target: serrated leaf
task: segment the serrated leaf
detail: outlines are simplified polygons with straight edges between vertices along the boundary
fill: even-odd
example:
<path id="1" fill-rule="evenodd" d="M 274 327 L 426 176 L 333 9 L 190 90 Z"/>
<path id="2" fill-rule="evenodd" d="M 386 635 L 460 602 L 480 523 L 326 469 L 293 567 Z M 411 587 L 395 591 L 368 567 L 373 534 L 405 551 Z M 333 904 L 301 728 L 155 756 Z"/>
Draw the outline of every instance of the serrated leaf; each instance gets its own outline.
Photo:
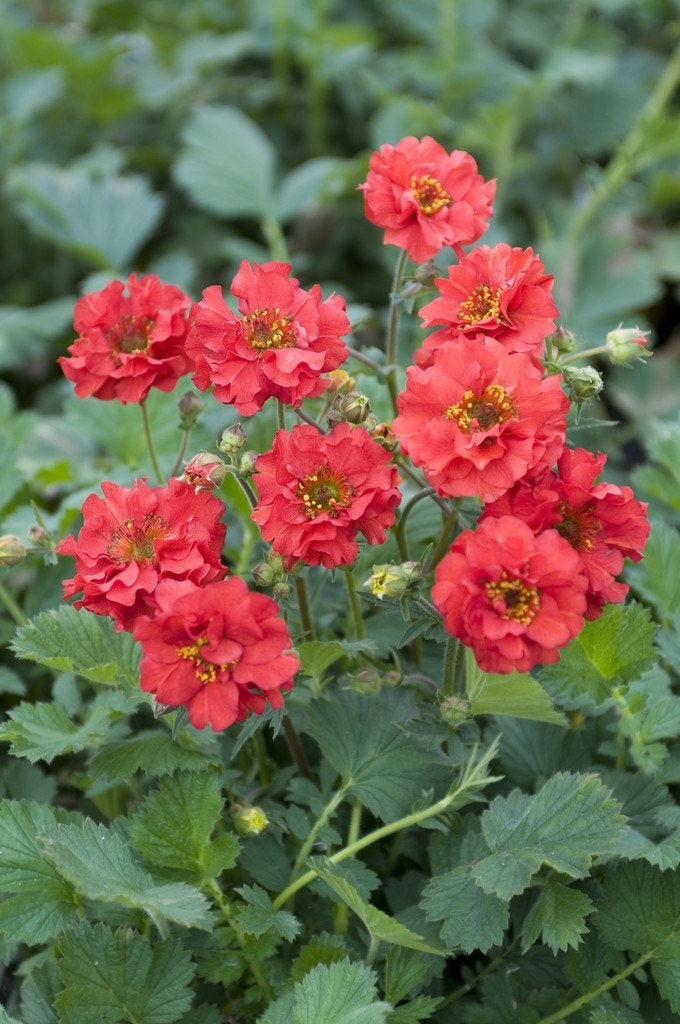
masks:
<path id="1" fill-rule="evenodd" d="M 96 748 L 111 739 L 112 723 L 119 719 L 130 709 L 125 696 L 115 692 L 97 695 L 88 707 L 86 716 L 81 725 L 73 722 L 60 705 L 49 703 L 32 704 L 23 702 L 8 713 L 8 720 L 0 724 L 0 741 L 11 743 L 10 752 L 16 756 L 25 757 L 32 762 L 43 760 L 49 763 L 56 757 L 68 753 L 75 753 L 90 747 Z"/>
<path id="2" fill-rule="evenodd" d="M 43 840 L 44 851 L 62 876 L 68 880 L 78 892 L 86 898 L 143 910 L 155 921 L 169 920 L 185 926 L 210 929 L 207 901 L 197 889 L 183 883 L 156 885 L 153 879 L 134 859 L 131 851 L 115 831 L 85 818 L 81 825 L 60 825 Z"/>
<path id="3" fill-rule="evenodd" d="M 593 923 L 599 933 L 613 949 L 644 953 L 654 949 L 677 934 L 680 917 L 680 874 L 676 871 L 662 871 L 642 860 L 629 863 L 623 863 L 605 877 L 603 888 L 603 898 L 598 904 Z"/>
<path id="4" fill-rule="evenodd" d="M 388 1014 L 387 1024 L 417 1024 L 421 1021 L 431 1021 L 433 1014 L 442 1001 L 441 998 L 424 996 L 418 996 L 405 1005 L 397 1007 Z"/>
<path id="5" fill-rule="evenodd" d="M 64 988 L 55 998 L 61 1024 L 127 1024 L 132 1020 L 145 1024 L 174 1024 L 191 1005 L 193 994 L 189 986 L 195 972 L 189 954 L 178 941 L 160 942 L 153 947 L 137 933 L 126 928 L 113 932 L 103 924 L 89 925 L 84 923 L 65 934 L 61 939 L 58 969 Z"/>
<path id="6" fill-rule="evenodd" d="M 585 877 L 595 857 L 611 852 L 625 832 L 625 819 L 620 813 L 620 804 L 613 799 L 597 777 L 593 775 L 559 773 L 549 780 L 536 795 L 531 796 L 515 790 L 507 797 L 497 797 L 483 814 L 481 820 L 483 833 L 491 853 L 472 866 L 472 874 L 484 891 L 497 894 L 501 899 L 508 900 L 528 887 L 532 876 L 544 863 L 573 878 Z"/>
<path id="7" fill-rule="evenodd" d="M 548 879 L 546 885 L 541 888 L 536 901 L 527 914 L 522 927 L 522 948 L 524 952 L 540 937 L 556 956 L 559 951 L 565 951 L 569 946 L 576 947 L 587 930 L 585 919 L 592 911 L 593 905 L 591 901 L 584 893 L 558 882 L 554 879 Z"/>
<path id="8" fill-rule="evenodd" d="M 18 630 L 11 649 L 19 657 L 34 661 L 60 672 L 70 672 L 96 683 L 119 684 L 131 695 L 139 694 L 139 700 L 144 699 L 138 685 L 140 649 L 128 632 L 116 632 L 111 619 L 82 610 L 78 611 L 67 605 L 56 611 L 44 612 Z"/>
<path id="9" fill-rule="evenodd" d="M 9 895 L 0 902 L 0 932 L 18 942 L 35 945 L 54 939 L 65 928 L 77 919 L 77 909 L 72 887 L 56 870 L 44 854 L 39 835 L 52 833 L 57 827 L 54 812 L 47 806 L 26 801 L 4 800 L 0 805 L 0 891 Z"/>
<path id="10" fill-rule="evenodd" d="M 275 911 L 270 898 L 266 892 L 258 886 L 250 886 L 246 885 L 236 890 L 242 897 L 246 905 L 239 907 L 234 915 L 239 929 L 247 934 L 259 936 L 271 931 L 290 942 L 296 936 L 300 929 L 300 923 L 291 913 L 284 911 Z"/>
<path id="11" fill-rule="evenodd" d="M 351 963 L 348 959 L 329 965 L 320 965 L 312 969 L 294 988 L 293 1024 L 385 1024 L 390 1005 L 376 1000 L 376 975 L 361 963 Z"/>
<path id="12" fill-rule="evenodd" d="M 220 819 L 224 805 L 219 777 L 214 773 L 181 772 L 162 780 L 158 788 L 149 795 L 130 818 L 130 839 L 134 847 L 151 863 L 195 873 L 200 877 L 215 877 L 225 870 L 234 866 L 240 847 L 237 838 L 230 834 L 222 835 L 218 847 L 210 839 Z"/>
<path id="13" fill-rule="evenodd" d="M 14 1017 L 10 1017 L 4 1009 L 0 1005 L 0 1024 L 22 1024 Z"/>
<path id="14" fill-rule="evenodd" d="M 469 866 L 462 865 L 434 878 L 424 889 L 421 905 L 426 912 L 426 920 L 431 921 L 443 921 L 440 934 L 447 947 L 461 949 L 468 954 L 477 949 L 484 953 L 502 941 L 509 917 L 509 905 L 493 893 L 485 892 L 476 882 L 470 872 Z"/>
<path id="15" fill-rule="evenodd" d="M 443 787 L 451 782 L 451 770 L 435 752 L 427 749 L 400 727 L 417 716 L 417 707 L 409 691 L 391 689 L 369 697 L 350 691 L 335 693 L 332 702 L 325 698 L 317 699 L 306 709 L 304 729 L 317 741 L 324 755 L 349 787 L 349 792 L 359 798 L 372 812 L 386 821 L 392 821 L 409 811 L 422 794 L 437 786 Z"/>
<path id="16" fill-rule="evenodd" d="M 174 167 L 174 177 L 187 191 L 196 205 L 211 212 L 232 216 L 253 216 L 260 218 L 272 215 L 275 180 L 276 153 L 271 143 L 257 125 L 238 109 L 224 106 L 203 106 L 196 109 L 182 133 L 183 148 Z"/>
<path id="17" fill-rule="evenodd" d="M 32 969 L 29 975 L 24 980 L 21 987 L 21 1008 L 24 1024 L 59 1024 L 54 1008 L 56 994 L 61 988 L 54 959 L 50 958 Z"/>
<path id="18" fill-rule="evenodd" d="M 128 780 L 140 769 L 148 777 L 158 777 L 180 770 L 200 772 L 221 764 L 216 745 L 214 756 L 210 757 L 206 752 L 183 745 L 184 737 L 173 738 L 170 733 L 156 729 L 142 731 L 110 748 L 101 750 L 89 761 L 92 775 L 112 781 L 120 779 Z M 214 734 L 210 738 L 206 732 L 206 739 L 214 739 Z"/>
<path id="19" fill-rule="evenodd" d="M 550 693 L 562 700 L 583 703 L 584 699 L 597 706 L 610 697 L 613 687 L 621 683 L 634 682 L 655 663 L 656 657 L 653 642 L 656 626 L 651 620 L 649 610 L 632 601 L 629 605 L 608 605 L 597 620 L 587 622 L 583 631 L 563 650 L 559 662 L 540 668 L 540 679 Z"/>
<path id="20" fill-rule="evenodd" d="M 296 645 L 296 652 L 300 660 L 302 673 L 318 682 L 327 668 L 342 657 L 345 653 L 341 644 L 335 641 L 308 641 Z"/>
<path id="21" fill-rule="evenodd" d="M 554 709 L 550 698 L 541 685 L 529 675 L 515 672 L 506 675 L 486 674 L 478 693 L 472 701 L 472 715 L 490 714 L 509 716 L 560 725 L 565 725 L 565 717 Z"/>
<path id="22" fill-rule="evenodd" d="M 374 939 L 436 955 L 446 955 L 446 950 L 429 945 L 423 939 L 400 922 L 364 901 L 351 883 L 335 873 L 331 862 L 324 858 L 310 858 L 309 862 L 319 877 L 323 879 L 343 902 L 356 914 Z"/>
<path id="23" fill-rule="evenodd" d="M 632 585 L 655 607 L 662 619 L 672 621 L 680 609 L 680 537 L 677 531 L 665 523 L 656 523 L 653 527 L 645 548 L 645 558 L 643 563 L 629 567 L 627 575 Z"/>
<path id="24" fill-rule="evenodd" d="M 16 209 L 24 221 L 38 234 L 101 269 L 122 269 L 127 267 L 135 254 L 159 223 L 164 205 L 161 197 L 152 192 L 145 177 L 135 175 L 119 176 L 109 173 L 101 173 L 76 162 L 69 168 L 60 168 L 54 165 L 35 163 L 14 167 L 8 176 L 8 189 L 14 197 Z"/>
<path id="25" fill-rule="evenodd" d="M 343 936 L 324 932 L 317 936 L 312 937 L 308 943 L 301 948 L 291 967 L 291 978 L 293 982 L 301 981 L 304 976 L 314 967 L 319 964 L 327 965 L 344 959 L 348 955 L 347 945 Z"/>

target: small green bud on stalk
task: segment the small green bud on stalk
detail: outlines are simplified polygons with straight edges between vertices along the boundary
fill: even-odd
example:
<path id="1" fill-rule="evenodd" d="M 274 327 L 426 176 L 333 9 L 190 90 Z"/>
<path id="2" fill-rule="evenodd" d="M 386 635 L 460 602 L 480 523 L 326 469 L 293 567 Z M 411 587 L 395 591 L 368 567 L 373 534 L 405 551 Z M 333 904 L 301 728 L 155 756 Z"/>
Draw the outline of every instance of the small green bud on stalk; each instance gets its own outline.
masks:
<path id="1" fill-rule="evenodd" d="M 19 564 L 25 559 L 27 551 L 25 546 L 21 540 L 16 535 L 5 535 L 0 538 L 0 566 L 13 566 Z"/>
<path id="2" fill-rule="evenodd" d="M 440 705 L 440 709 L 442 716 L 446 722 L 455 726 L 472 717 L 472 706 L 469 700 L 456 696 L 447 696 L 442 701 Z"/>
<path id="3" fill-rule="evenodd" d="M 192 428 L 204 407 L 204 403 L 200 397 L 192 392 L 185 392 L 179 400 L 178 406 L 180 417 L 180 425 L 181 429 L 186 431 Z"/>
<path id="4" fill-rule="evenodd" d="M 243 477 L 248 477 L 252 476 L 255 470 L 255 466 L 256 462 L 259 457 L 259 453 L 255 451 L 249 450 L 240 457 L 238 464 L 238 474 Z"/>
<path id="5" fill-rule="evenodd" d="M 224 430 L 217 444 L 217 448 L 226 455 L 232 456 L 239 452 L 245 445 L 247 438 L 244 430 L 240 423 L 236 423 Z"/>
<path id="6" fill-rule="evenodd" d="M 250 805 L 246 806 L 235 804 L 230 809 L 230 813 L 237 831 L 242 837 L 251 837 L 260 835 L 268 825 L 268 819 L 263 810 L 258 807 Z"/>
<path id="7" fill-rule="evenodd" d="M 609 332 L 606 336 L 605 343 L 612 363 L 620 365 L 629 365 L 634 362 L 643 360 L 650 357 L 651 353 L 647 348 L 647 335 L 651 332 L 646 332 L 637 327 L 625 329 L 620 324 L 617 329 Z"/>
<path id="8" fill-rule="evenodd" d="M 569 390 L 569 399 L 577 405 L 582 405 L 594 398 L 600 393 L 603 387 L 603 380 L 601 374 L 591 366 L 577 368 L 565 367 L 563 371 L 563 378 Z"/>
<path id="9" fill-rule="evenodd" d="M 398 565 L 390 563 L 386 564 L 374 565 L 371 575 L 366 581 L 364 585 L 370 588 L 372 594 L 380 599 L 388 597 L 397 601 L 408 594 L 421 578 L 421 566 L 419 562 L 408 561 Z"/>
<path id="10" fill-rule="evenodd" d="M 198 454 L 185 465 L 183 479 L 197 490 L 213 490 L 220 487 L 227 473 L 227 468 L 219 457 L 205 451 Z"/>

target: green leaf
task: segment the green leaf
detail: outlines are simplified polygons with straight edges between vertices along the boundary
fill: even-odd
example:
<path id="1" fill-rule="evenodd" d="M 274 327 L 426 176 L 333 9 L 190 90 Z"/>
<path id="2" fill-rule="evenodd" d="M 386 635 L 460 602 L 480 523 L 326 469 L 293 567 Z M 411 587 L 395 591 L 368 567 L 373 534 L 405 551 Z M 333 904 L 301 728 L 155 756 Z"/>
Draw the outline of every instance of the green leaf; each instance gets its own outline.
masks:
<path id="1" fill-rule="evenodd" d="M 673 621 L 680 608 L 680 537 L 677 531 L 665 523 L 655 523 L 645 548 L 645 557 L 642 563 L 629 567 L 627 575 L 631 583 L 655 608 L 663 619 Z"/>
<path id="2" fill-rule="evenodd" d="M 284 223 L 301 212 L 322 204 L 327 197 L 330 184 L 345 165 L 343 161 L 332 157 L 321 157 L 306 161 L 284 177 L 279 186 L 275 199 L 275 214 L 279 222 Z"/>
<path id="3" fill-rule="evenodd" d="M 314 737 L 326 758 L 342 777 L 350 792 L 356 796 L 376 815 L 387 821 L 392 821 L 409 812 L 419 798 L 434 787 L 444 787 L 451 782 L 452 773 L 442 756 L 422 745 L 402 727 L 418 713 L 412 694 L 404 690 L 387 689 L 369 697 L 350 691 L 335 693 L 332 702 L 325 697 L 314 701 L 305 710 L 304 730 Z"/>
<path id="4" fill-rule="evenodd" d="M 61 825 L 44 840 L 44 850 L 61 875 L 69 881 L 78 892 L 87 898 L 143 910 L 154 921 L 170 920 L 182 925 L 210 930 L 207 902 L 198 890 L 183 883 L 156 885 L 153 879 L 133 858 L 132 852 L 115 831 L 86 819 L 79 825 Z"/>
<path id="5" fill-rule="evenodd" d="M 47 806 L 25 801 L 3 800 L 0 807 L 0 891 L 9 895 L 0 904 L 0 933 L 31 946 L 52 940 L 77 918 L 76 904 L 72 887 L 57 871 L 45 856 L 39 835 L 53 833 L 57 827 L 54 812 Z"/>
<path id="6" fill-rule="evenodd" d="M 42 961 L 38 966 L 34 966 L 30 973 L 24 980 L 21 987 L 21 1007 L 24 1024 L 59 1024 L 54 1008 L 56 996 L 61 989 L 54 958 Z"/>
<path id="7" fill-rule="evenodd" d="M 129 709 L 126 698 L 115 691 L 98 695 L 89 705 L 85 719 L 80 726 L 72 721 L 60 705 L 45 703 L 32 704 L 23 702 L 7 714 L 9 720 L 0 725 L 0 741 L 10 742 L 12 755 L 25 757 L 32 762 L 43 760 L 50 762 L 57 756 L 81 751 L 87 748 L 100 746 L 111 739 L 112 723 L 121 718 Z"/>
<path id="8" fill-rule="evenodd" d="M 680 874 L 676 871 L 662 871 L 642 860 L 629 863 L 623 863 L 605 877 L 603 888 L 603 899 L 598 903 L 593 923 L 599 933 L 613 949 L 641 953 L 655 949 L 667 940 L 678 934 L 680 918 Z"/>
<path id="9" fill-rule="evenodd" d="M 214 748 L 214 755 L 210 756 L 207 752 L 186 745 L 194 735 L 183 730 L 175 739 L 170 733 L 158 729 L 142 730 L 133 736 L 109 748 L 100 750 L 90 761 L 92 775 L 111 781 L 129 779 L 140 769 L 147 777 L 159 777 L 180 769 L 187 771 L 201 772 L 221 764 L 214 735 L 199 736 L 204 746 L 207 739 Z"/>
<path id="10" fill-rule="evenodd" d="M 291 913 L 284 911 L 274 911 L 271 899 L 265 891 L 257 885 L 251 886 L 246 885 L 236 890 L 245 901 L 246 905 L 239 907 L 235 913 L 238 929 L 248 934 L 259 936 L 270 931 L 291 942 L 300 930 L 300 923 Z"/>
<path id="11" fill-rule="evenodd" d="M 10 1017 L 4 1009 L 0 1005 L 0 1024 L 22 1024 L 14 1017 Z"/>
<path id="12" fill-rule="evenodd" d="M 194 772 L 181 772 L 162 780 L 158 788 L 147 797 L 130 819 L 130 838 L 134 847 L 151 863 L 194 873 L 203 878 L 215 877 L 236 863 L 240 845 L 236 837 L 230 834 L 222 835 L 217 842 L 212 842 L 211 837 L 221 817 L 224 804 L 221 792 L 220 780 L 217 775 L 206 771 L 202 773 Z"/>
<path id="13" fill-rule="evenodd" d="M 319 682 L 325 670 L 342 657 L 345 653 L 341 644 L 335 641 L 310 641 L 301 643 L 296 646 L 296 652 L 300 659 L 301 667 L 300 671 L 305 675 Z"/>
<path id="14" fill-rule="evenodd" d="M 125 269 L 158 224 L 163 211 L 163 199 L 151 191 L 145 178 L 137 175 L 119 176 L 77 162 L 63 169 L 51 164 L 33 163 L 15 167 L 8 174 L 8 188 L 18 213 L 31 229 L 41 236 L 101 269 Z"/>
<path id="15" fill-rule="evenodd" d="M 326 858 L 310 858 L 309 862 L 317 874 L 359 918 L 369 932 L 372 938 L 423 952 L 442 956 L 446 954 L 446 950 L 436 948 L 425 942 L 421 937 L 393 918 L 364 901 L 351 883 L 334 872 L 332 863 Z"/>
<path id="16" fill-rule="evenodd" d="M 61 1024 L 128 1024 L 133 1020 L 142 1024 L 173 1024 L 181 1018 L 192 1002 L 193 993 L 189 987 L 194 971 L 189 954 L 178 941 L 165 941 L 152 946 L 137 933 L 129 929 L 121 929 L 114 933 L 102 923 L 90 926 L 84 923 L 64 934 L 60 942 L 61 956 L 57 968 L 65 988 L 55 998 Z"/>
<path id="17" fill-rule="evenodd" d="M 131 697 L 137 695 L 140 702 L 145 698 L 138 687 L 140 650 L 129 632 L 115 632 L 113 621 L 107 617 L 99 616 L 85 610 L 77 611 L 69 606 L 63 606 L 57 611 L 44 612 L 18 630 L 11 648 L 18 657 L 35 661 L 59 672 L 72 672 L 95 683 L 120 684 Z"/>
<path id="18" fill-rule="evenodd" d="M 491 714 L 509 716 L 560 725 L 565 725 L 565 717 L 554 709 L 550 698 L 541 685 L 529 675 L 515 672 L 506 675 L 485 674 L 485 678 L 479 692 L 472 701 L 472 715 Z"/>
<path id="19" fill-rule="evenodd" d="M 522 927 L 522 948 L 524 952 L 540 937 L 556 956 L 559 951 L 565 951 L 569 946 L 576 947 L 587 930 L 585 919 L 594 907 L 591 900 L 582 892 L 550 878 L 540 891 L 537 899 L 524 920 Z"/>
<path id="20" fill-rule="evenodd" d="M 654 664 L 657 656 L 652 644 L 656 629 L 648 610 L 639 604 L 633 602 L 628 605 L 607 605 L 598 620 L 587 622 L 585 628 L 563 651 L 559 662 L 540 668 L 540 679 L 550 693 L 561 701 L 570 701 L 579 706 L 585 702 L 597 706 L 609 698 L 614 687 L 621 683 L 634 682 Z"/>
<path id="21" fill-rule="evenodd" d="M 293 1024 L 385 1024 L 390 1005 L 376 1000 L 376 975 L 361 963 L 351 963 L 348 959 L 329 965 L 320 965 L 312 969 L 294 988 L 295 999 L 293 1017 Z"/>
<path id="22" fill-rule="evenodd" d="M 431 967 L 431 962 L 417 951 L 398 946 L 392 946 L 387 953 L 385 965 L 385 998 L 395 1006 L 408 996 L 411 991 L 423 981 Z"/>
<path id="23" fill-rule="evenodd" d="M 327 965 L 344 959 L 348 954 L 347 945 L 343 936 L 324 932 L 311 938 L 309 942 L 301 948 L 299 953 L 291 965 L 291 978 L 293 982 L 301 981 L 304 976 L 314 967 L 318 964 L 323 964 Z"/>
<path id="24" fill-rule="evenodd" d="M 183 149 L 174 167 L 174 176 L 178 183 L 185 188 L 196 205 L 208 211 L 229 216 L 253 216 L 259 218 L 272 216 L 275 179 L 276 153 L 269 140 L 255 123 L 238 109 L 224 106 L 202 106 L 195 111 L 182 133 Z"/>
<path id="25" fill-rule="evenodd" d="M 440 998 L 424 996 L 418 996 L 407 1004 L 398 1007 L 389 1013 L 387 1019 L 387 1024 L 417 1024 L 421 1021 L 432 1021 L 432 1015 L 442 1001 Z"/>
<path id="26" fill-rule="evenodd" d="M 493 893 L 486 892 L 477 884 L 470 871 L 470 866 L 461 865 L 444 874 L 433 878 L 424 890 L 421 905 L 426 912 L 427 921 L 444 921 L 440 933 L 443 942 L 450 948 L 459 948 L 468 954 L 477 949 L 484 953 L 495 945 L 501 943 L 508 924 L 509 912 L 507 904 Z"/>
<path id="27" fill-rule="evenodd" d="M 608 791 L 594 775 L 559 773 L 549 780 L 536 795 L 530 796 L 515 790 L 507 797 L 497 797 L 481 817 L 482 830 L 491 853 L 472 866 L 472 874 L 485 892 L 497 894 L 501 899 L 509 900 L 529 886 L 532 875 L 545 863 L 555 870 L 576 878 L 585 877 L 594 858 L 613 851 L 625 831 L 625 819 L 620 813 L 620 804 L 611 798 Z"/>

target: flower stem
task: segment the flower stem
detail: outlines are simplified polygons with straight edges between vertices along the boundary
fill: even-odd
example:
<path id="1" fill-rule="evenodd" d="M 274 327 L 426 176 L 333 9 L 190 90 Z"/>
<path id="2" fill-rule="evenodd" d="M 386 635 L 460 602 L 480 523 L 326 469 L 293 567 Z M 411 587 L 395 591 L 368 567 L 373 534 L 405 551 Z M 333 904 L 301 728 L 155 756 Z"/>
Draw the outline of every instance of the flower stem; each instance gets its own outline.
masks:
<path id="1" fill-rule="evenodd" d="M 243 935 L 234 922 L 231 909 L 215 879 L 209 879 L 209 889 L 216 903 L 234 935 L 241 949 L 245 951 L 246 943 Z M 248 966 L 260 992 L 267 1001 L 273 1000 L 275 994 L 264 973 L 261 966 L 257 961 L 248 959 Z"/>
<path id="2" fill-rule="evenodd" d="M 140 406 L 142 417 L 144 432 L 147 448 L 154 473 L 159 484 L 164 485 L 165 481 L 161 472 L 154 448 L 151 432 L 149 419 L 146 402 L 141 402 Z"/>
<path id="3" fill-rule="evenodd" d="M 345 568 L 344 573 L 347 585 L 350 601 L 355 627 L 356 636 L 357 640 L 361 640 L 365 637 L 363 620 L 361 608 L 355 585 L 354 578 L 351 569 Z"/>
<path id="4" fill-rule="evenodd" d="M 175 477 L 178 473 L 187 450 L 190 436 L 192 430 L 183 430 L 183 435 L 179 450 L 174 464 L 169 477 Z"/>
<path id="5" fill-rule="evenodd" d="M 285 713 L 282 720 L 282 726 L 293 759 L 301 775 L 308 779 L 312 779 L 312 773 L 295 727 L 289 715 Z"/>
<path id="6" fill-rule="evenodd" d="M 19 606 L 4 585 L 0 583 L 0 601 L 5 607 L 11 617 L 19 627 L 26 624 L 28 620 Z"/>
<path id="7" fill-rule="evenodd" d="M 436 567 L 446 553 L 450 545 L 450 541 L 451 533 L 458 519 L 458 509 L 455 505 L 450 512 L 442 527 L 441 535 L 436 547 L 429 560 L 429 569 L 432 570 Z"/>
<path id="8" fill-rule="evenodd" d="M 565 1007 L 542 1019 L 536 1024 L 557 1024 L 618 984 L 645 964 L 653 956 L 654 950 L 642 954 L 636 961 L 629 964 L 626 968 L 610 978 L 595 989 L 580 996 Z"/>
<path id="9" fill-rule="evenodd" d="M 295 576 L 295 587 L 302 628 L 302 634 L 301 639 L 305 641 L 315 640 L 315 631 L 309 603 L 309 599 L 306 579 L 302 576 Z"/>
<path id="10" fill-rule="evenodd" d="M 278 221 L 272 216 L 266 216 L 261 219 L 260 224 L 261 229 L 267 243 L 272 259 L 281 262 L 290 263 L 290 258 L 284 234 Z"/>
<path id="11" fill-rule="evenodd" d="M 432 488 L 426 487 L 410 498 L 401 511 L 394 534 L 400 555 L 403 561 L 409 560 L 408 547 L 405 534 L 405 529 L 409 514 L 414 506 L 420 501 L 425 498 L 430 497 L 435 493 Z"/>
<path id="12" fill-rule="evenodd" d="M 450 636 L 447 640 L 443 671 L 443 691 L 446 696 L 455 696 L 460 692 L 463 679 L 461 678 L 462 674 L 460 670 L 463 652 L 461 643 L 456 637 Z"/>
<path id="13" fill-rule="evenodd" d="M 304 842 L 301 847 L 293 867 L 291 877 L 295 878 L 304 862 L 307 858 L 316 840 L 318 833 L 331 817 L 339 805 L 345 797 L 347 790 L 346 784 L 336 793 L 324 808 L 321 814 L 313 824 Z"/>
<path id="14" fill-rule="evenodd" d="M 390 296 L 386 343 L 386 357 L 387 363 L 386 382 L 395 416 L 398 412 L 397 405 L 397 397 L 398 391 L 396 375 L 396 366 L 398 358 L 398 330 L 400 295 L 404 269 L 406 265 L 407 257 L 406 251 L 402 250 L 396 263 Z"/>

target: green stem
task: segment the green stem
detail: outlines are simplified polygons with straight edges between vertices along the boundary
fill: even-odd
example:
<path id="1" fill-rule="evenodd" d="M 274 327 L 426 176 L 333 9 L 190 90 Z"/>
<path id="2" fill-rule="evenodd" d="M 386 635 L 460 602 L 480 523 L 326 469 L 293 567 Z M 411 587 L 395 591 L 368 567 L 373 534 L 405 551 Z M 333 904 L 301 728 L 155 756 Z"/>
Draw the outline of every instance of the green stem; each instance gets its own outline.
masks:
<path id="1" fill-rule="evenodd" d="M 19 606 L 4 585 L 0 583 L 0 602 L 4 605 L 10 616 L 18 626 L 22 626 L 26 624 L 28 620 Z"/>
<path id="2" fill-rule="evenodd" d="M 355 585 L 354 578 L 351 570 L 347 566 L 344 571 L 355 627 L 356 636 L 357 640 L 361 640 L 365 637 L 363 620 L 361 608 Z"/>
<path id="3" fill-rule="evenodd" d="M 282 726 L 293 759 L 301 775 L 308 779 L 312 780 L 312 773 L 308 763 L 297 732 L 293 723 L 288 714 L 284 714 L 282 721 Z"/>
<path id="4" fill-rule="evenodd" d="M 443 671 L 443 693 L 447 696 L 452 696 L 457 695 L 460 691 L 462 682 L 460 668 L 460 664 L 463 654 L 462 646 L 459 640 L 453 636 L 449 636 L 447 640 L 446 647 Z"/>
<path id="5" fill-rule="evenodd" d="M 284 234 L 278 221 L 273 216 L 265 216 L 260 221 L 260 226 L 273 260 L 287 263 L 291 262 Z"/>
<path id="6" fill-rule="evenodd" d="M 353 802 L 347 838 L 347 845 L 354 843 L 359 838 L 362 810 L 362 804 L 357 798 Z M 342 902 L 337 902 L 334 916 L 336 934 L 344 934 L 347 930 L 349 918 L 349 910 L 347 905 Z"/>
<path id="7" fill-rule="evenodd" d="M 254 491 L 246 479 L 240 475 L 236 469 L 231 467 L 226 468 L 231 472 L 246 496 L 252 508 L 255 508 L 258 499 Z"/>
<path id="8" fill-rule="evenodd" d="M 142 402 L 140 405 L 142 415 L 143 427 L 147 448 L 154 473 L 159 484 L 163 485 L 165 481 L 160 469 L 154 448 L 146 402 Z"/>
<path id="9" fill-rule="evenodd" d="M 537 1024 L 557 1024 L 621 982 L 636 971 L 652 958 L 654 950 L 644 954 L 619 973 L 610 978 L 595 989 L 582 995 L 562 1009 L 540 1020 Z"/>
<path id="10" fill-rule="evenodd" d="M 253 734 L 252 741 L 258 766 L 259 779 L 260 783 L 263 787 L 267 787 L 271 780 L 269 769 L 267 763 L 265 745 L 261 731 L 258 731 Z"/>
<path id="11" fill-rule="evenodd" d="M 502 953 L 487 964 L 486 967 L 473 977 L 470 982 L 462 985 L 439 1003 L 438 1010 L 456 1001 L 468 993 L 486 977 L 505 963 L 513 949 L 517 946 L 519 939 L 519 934 L 511 941 Z"/>
<path id="12" fill-rule="evenodd" d="M 315 640 L 315 631 L 309 603 L 309 599 L 306 580 L 304 576 L 295 576 L 295 587 L 302 628 L 302 634 L 301 639 L 305 641 Z"/>
<path id="13" fill-rule="evenodd" d="M 192 430 L 183 430 L 183 435 L 179 450 L 174 464 L 169 477 L 175 477 L 178 473 L 187 450 L 190 436 Z"/>
<path id="14" fill-rule="evenodd" d="M 348 788 L 345 784 L 332 798 L 312 826 L 305 840 L 300 849 L 292 870 L 291 878 L 295 878 L 304 862 L 307 858 L 316 840 L 318 833 L 328 821 L 344 798 Z"/>
<path id="15" fill-rule="evenodd" d="M 395 416 L 398 412 L 397 405 L 397 397 L 398 391 L 396 375 L 396 366 L 398 359 L 398 334 L 399 306 L 401 302 L 401 289 L 404 270 L 408 256 L 406 251 L 402 249 L 396 263 L 390 295 L 390 300 L 387 329 L 386 344 L 386 354 L 387 370 L 385 378 Z"/>
<path id="16" fill-rule="evenodd" d="M 224 896 L 215 879 L 211 879 L 209 883 L 209 889 L 216 903 L 232 931 L 241 949 L 245 950 L 245 939 L 233 920 L 231 909 Z M 248 966 L 264 999 L 270 1003 L 274 998 L 275 994 L 264 973 L 260 964 L 247 958 Z"/>
<path id="17" fill-rule="evenodd" d="M 559 361 L 558 365 L 560 368 L 588 357 L 607 354 L 610 350 L 605 346 L 599 346 L 577 352 Z"/>
<path id="18" fill-rule="evenodd" d="M 435 493 L 432 488 L 426 487 L 410 498 L 401 511 L 395 531 L 395 538 L 402 560 L 405 561 L 409 560 L 408 547 L 405 535 L 405 529 L 408 517 L 414 506 L 420 501 L 425 498 L 430 497 Z"/>
<path id="19" fill-rule="evenodd" d="M 436 547 L 429 560 L 429 570 L 433 570 L 438 564 L 449 549 L 451 533 L 458 519 L 458 508 L 454 505 L 443 525 L 440 537 Z"/>

